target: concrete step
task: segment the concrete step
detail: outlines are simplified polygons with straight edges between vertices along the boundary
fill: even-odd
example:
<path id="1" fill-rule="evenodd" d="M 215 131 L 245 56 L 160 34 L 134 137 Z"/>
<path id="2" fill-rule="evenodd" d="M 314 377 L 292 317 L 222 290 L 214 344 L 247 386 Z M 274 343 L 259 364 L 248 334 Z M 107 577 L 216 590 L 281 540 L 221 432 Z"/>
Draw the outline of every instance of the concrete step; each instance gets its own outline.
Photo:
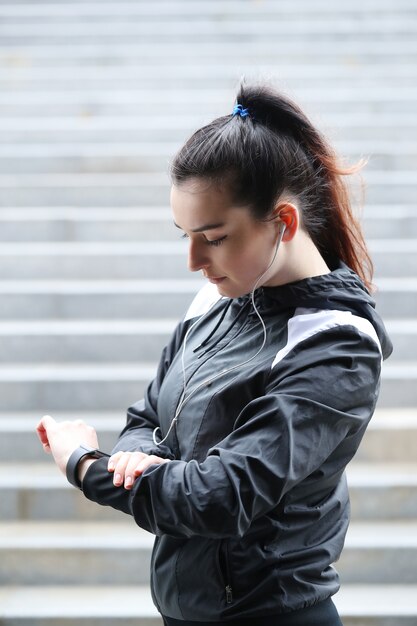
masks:
<path id="1" fill-rule="evenodd" d="M 169 197 L 169 178 L 167 173 L 122 173 L 88 174 L 84 173 L 74 174 L 0 174 L 0 207 L 51 206 L 86 206 L 109 207 L 121 204 L 127 207 L 144 205 L 157 206 L 167 204 Z M 367 194 L 367 202 L 373 204 L 393 202 L 399 204 L 408 202 L 417 192 L 417 180 L 414 171 L 387 171 L 373 170 L 366 174 Z"/>
<path id="2" fill-rule="evenodd" d="M 85 105 L 85 116 L 88 116 L 88 105 L 99 105 L 94 108 L 94 115 L 108 115 L 106 105 L 120 106 L 117 116 L 121 116 L 128 111 L 125 105 L 134 105 L 131 110 L 131 115 L 139 116 L 138 107 L 142 118 L 146 115 L 155 116 L 178 113 L 183 116 L 188 112 L 194 117 L 197 106 L 201 115 L 206 115 L 209 122 L 212 111 L 217 111 L 219 115 L 224 115 L 233 108 L 236 84 L 240 77 L 236 75 L 227 88 L 169 89 L 155 88 L 149 91 L 143 90 L 135 86 L 115 91 L 108 89 L 82 89 L 78 90 L 40 89 L 31 93 L 6 91 L 0 95 L 0 105 L 25 106 L 27 114 L 31 117 L 35 117 L 39 114 L 36 105 L 54 105 L 53 117 L 64 115 L 65 108 L 61 105 Z M 331 111 L 333 115 L 341 114 L 342 104 L 349 105 L 349 115 L 375 111 L 379 114 L 386 114 L 391 111 L 389 105 L 393 105 L 392 112 L 396 110 L 395 104 L 409 105 L 409 115 L 417 98 L 417 89 L 412 85 L 394 91 L 389 89 L 383 84 L 370 88 L 354 89 L 350 86 L 338 86 L 331 90 L 317 90 L 313 87 L 299 87 L 290 95 L 309 110 L 317 110 L 320 114 L 321 119 L 325 120 L 326 111 Z M 277 75 L 269 80 L 273 85 L 286 91 L 285 85 Z M 20 115 L 11 109 L 7 116 Z"/>
<path id="3" fill-rule="evenodd" d="M 417 236 L 417 207 L 410 205 L 397 205 L 395 207 L 382 205 L 368 205 L 363 209 L 361 220 L 366 237 L 375 239 L 387 239 L 392 238 L 396 239 L 409 237 L 413 238 Z"/>
<path id="4" fill-rule="evenodd" d="M 67 586 L 44 585 L 40 590 L 38 586 L 7 586 L 0 589 L 0 616 L 2 626 L 110 626 L 162 626 L 162 620 L 153 604 L 148 585 L 127 584 L 122 586 L 113 585 L 79 586 L 75 585 Z"/>
<path id="5" fill-rule="evenodd" d="M 43 463 L 48 462 L 48 458 L 39 444 L 36 434 L 36 426 L 43 413 L 31 410 L 26 412 L 0 412 L 0 458 L 5 462 L 15 462 L 19 459 L 31 463 Z M 74 411 L 68 412 L 54 411 L 53 416 L 59 421 L 81 419 L 87 423 L 93 425 L 97 431 L 101 448 L 110 452 L 126 422 L 126 414 L 127 404 L 112 413 L 107 410 L 96 411 Z M 60 476 L 56 474 L 61 483 Z"/>
<path id="6" fill-rule="evenodd" d="M 48 117 L 30 116 L 29 111 L 26 117 L 9 117 L 0 119 L 1 144 L 47 144 L 76 143 L 88 142 L 92 144 L 108 143 L 124 143 L 134 145 L 142 142 L 149 143 L 156 142 L 167 143 L 174 142 L 178 143 L 184 141 L 195 129 L 201 127 L 209 121 L 205 114 L 194 113 L 189 115 L 179 114 L 173 117 L 168 112 L 143 118 L 139 116 L 95 116 L 73 117 L 58 116 Z M 403 138 L 407 141 L 407 131 L 416 125 L 412 117 L 408 115 L 409 125 L 397 124 L 392 116 L 386 116 L 386 120 L 382 118 L 380 125 L 374 123 L 374 138 L 380 137 L 381 128 L 386 139 L 395 138 L 395 133 L 403 133 Z M 367 125 L 362 124 L 363 132 L 366 127 L 371 138 L 371 130 Z"/>
<path id="7" fill-rule="evenodd" d="M 0 319 L 113 319 L 158 319 L 164 316 L 177 319 L 181 319 L 195 295 L 204 283 L 202 277 L 195 276 L 186 280 L 98 281 L 0 281 L 0 294 L 1 300 Z"/>
<path id="8" fill-rule="evenodd" d="M 128 117 L 138 116 L 138 110 L 144 119 L 157 115 L 165 115 L 168 109 L 172 115 L 195 114 L 196 109 L 200 110 L 207 122 L 215 117 L 223 115 L 232 109 L 238 76 L 227 92 L 218 94 L 218 90 L 212 90 L 211 94 L 202 89 L 192 92 L 182 89 L 179 96 L 174 90 L 161 92 L 152 89 L 152 101 L 144 92 L 132 90 L 120 92 L 97 92 L 91 93 L 84 90 L 76 92 L 41 91 L 29 94 L 10 93 L 0 94 L 0 113 L 2 117 L 33 117 L 46 118 L 50 116 L 90 118 L 99 116 Z M 412 88 L 393 91 L 380 88 L 364 93 L 363 89 L 360 95 L 351 89 L 340 88 L 330 91 L 316 91 L 307 92 L 300 86 L 290 94 L 311 116 L 325 120 L 328 114 L 343 115 L 348 104 L 349 113 L 364 116 L 371 116 L 375 113 L 400 117 L 412 115 L 416 108 L 417 92 Z M 28 62 L 20 48 L 12 57 L 24 63 Z M 286 86 L 281 84 L 280 88 L 288 92 Z M 188 52 L 194 54 L 194 48 Z"/>
<path id="9" fill-rule="evenodd" d="M 165 206 L 153 207 L 127 208 L 119 206 L 105 208 L 79 207 L 5 207 L 0 213 L 0 242 L 25 242 L 94 241 L 98 242 L 113 241 L 119 242 L 128 241 L 140 242 L 152 240 L 164 241 L 178 238 L 178 230 L 174 227 L 170 208 L 167 203 Z M 417 206 L 398 203 L 394 205 L 366 205 L 361 215 L 361 219 L 367 239 L 400 239 L 417 238 Z"/>
<path id="10" fill-rule="evenodd" d="M 30 322 L 0 322 L 0 362 L 21 363 L 29 358 L 37 363 L 52 362 L 118 362 L 136 362 L 138 358 L 148 362 L 157 362 L 164 347 L 167 343 L 178 320 L 170 319 L 135 320 L 105 321 L 100 320 L 68 321 L 53 320 Z M 403 343 L 407 344 L 409 340 L 405 339 Z"/>
<path id="11" fill-rule="evenodd" d="M 381 276 L 389 278 L 392 277 L 417 277 L 417 239 L 398 239 L 388 238 L 386 239 L 368 239 L 367 243 L 369 248 L 374 265 L 376 280 Z"/>
<path id="12" fill-rule="evenodd" d="M 54 174 L 0 175 L 0 189 L 3 199 L 0 206 L 12 204 L 23 207 L 28 204 L 41 206 L 64 203 L 66 205 L 83 206 L 87 205 L 106 206 L 114 206 L 118 201 L 127 206 L 136 206 L 168 203 L 169 195 L 169 181 L 167 173 L 142 173 L 130 174 L 113 172 L 104 174 Z"/>
<path id="13" fill-rule="evenodd" d="M 122 61 L 135 64 L 148 57 L 151 63 L 164 59 L 201 60 L 228 62 L 232 60 L 253 63 L 254 57 L 270 63 L 285 58 L 286 63 L 301 62 L 348 63 L 358 59 L 388 62 L 401 58 L 412 60 L 417 51 L 417 45 L 414 37 L 398 37 L 395 46 L 388 47 L 384 39 L 370 33 L 368 38 L 358 40 L 352 30 L 350 42 L 342 37 L 325 40 L 318 38 L 313 49 L 308 41 L 301 37 L 294 37 L 287 40 L 267 38 L 260 44 L 258 40 L 247 37 L 244 46 L 239 47 L 231 40 L 221 41 L 215 47 L 204 41 L 197 46 L 187 38 L 172 42 L 156 40 L 149 42 L 138 39 L 113 40 L 111 46 L 93 37 L 74 47 L 64 45 L 63 41 L 57 43 L 51 39 L 47 42 L 26 40 L 19 45 L 2 39 L 0 48 L 0 52 L 6 63 L 29 57 L 37 64 L 72 64 L 79 61 L 91 62 L 104 61 L 108 64 Z M 386 0 L 387 6 L 377 8 L 379 17 L 389 19 L 394 10 L 397 20 L 415 16 L 415 7 L 394 7 Z M 351 14 L 350 19 L 367 14 L 368 20 L 374 18 L 374 8 L 370 8 L 368 1 L 366 7 L 362 5 L 356 14 Z M 312 3 L 305 2 L 294 5 L 304 18 L 312 8 Z M 274 9 L 279 11 L 279 19 L 283 18 L 282 2 L 278 5 L 273 1 Z M 99 19 L 103 14 L 101 9 L 94 13 L 94 19 Z M 325 15 L 329 15 L 329 5 L 323 0 Z M 192 3 L 186 2 L 188 17 L 190 14 Z M 199 6 L 198 17 L 203 20 L 204 16 Z M 17 55 L 10 58 L 6 57 L 7 52 Z M 168 7 L 172 11 L 173 4 L 167 2 Z M 239 3 L 239 15 L 244 10 Z M 345 17 L 343 9 L 339 22 Z M 157 10 L 158 3 L 150 5 Z M 190 58 L 190 50 L 196 53 Z M 231 14 L 232 19 L 236 19 L 236 14 Z M 29 7 L 31 3 L 25 3 L 24 7 Z M 313 19 L 317 15 L 315 6 Z M 356 45 L 352 50 L 352 40 Z M 336 16 L 332 6 L 332 13 Z"/>
<path id="14" fill-rule="evenodd" d="M 186 40 L 165 45 L 162 41 L 152 42 L 131 41 L 114 42 L 110 45 L 92 40 L 72 46 L 61 43 L 31 44 L 22 41 L 19 45 L 0 43 L 0 65 L 4 67 L 17 67 L 29 65 L 35 67 L 70 67 L 76 64 L 81 67 L 85 64 L 94 64 L 115 67 L 135 66 L 147 62 L 157 68 L 156 72 L 168 62 L 178 66 L 190 64 L 190 59 L 204 67 L 214 63 L 221 67 L 223 63 L 253 64 L 255 58 L 259 63 L 279 64 L 281 59 L 285 59 L 285 66 L 332 64 L 339 66 L 350 65 L 358 66 L 368 63 L 391 64 L 395 61 L 399 68 L 402 64 L 415 63 L 417 56 L 417 45 L 415 37 L 398 38 L 394 46 L 387 46 L 385 41 L 379 37 L 370 37 L 366 40 L 352 42 L 341 39 L 330 41 L 316 40 L 313 47 L 310 42 L 297 37 L 292 40 L 283 42 L 277 37 L 275 41 L 265 40 L 261 43 L 247 38 L 243 45 L 238 46 L 232 41 L 218 42 L 216 46 L 209 43 L 201 41 L 198 46 Z M 52 116 L 58 115 L 56 109 Z"/>
<path id="15" fill-rule="evenodd" d="M 53 6 L 41 1 L 17 0 L 15 4 L 5 2 L 2 6 L 2 14 L 4 18 L 10 18 L 37 19 L 46 17 L 78 18 L 82 19 L 93 16 L 108 17 L 132 16 L 145 18 L 158 17 L 162 14 L 174 16 L 180 15 L 184 17 L 192 15 L 218 16 L 232 15 L 247 16 L 251 17 L 259 13 L 278 16 L 286 15 L 291 16 L 302 16 L 309 15 L 313 19 L 320 15 L 326 17 L 328 13 L 328 5 L 325 0 L 317 0 L 313 7 L 307 0 L 300 1 L 295 4 L 284 0 L 277 5 L 273 0 L 264 0 L 261 5 L 255 4 L 242 4 L 237 0 L 212 0 L 210 4 L 199 7 L 182 0 L 155 0 L 151 5 L 147 3 L 122 1 L 114 5 L 109 1 L 83 3 L 79 1 L 58 0 Z M 404 12 L 411 14 L 415 14 L 415 6 L 411 0 L 402 0 L 394 6 L 387 0 L 381 0 L 380 4 L 373 0 L 367 0 L 361 3 L 356 0 L 347 5 L 343 5 L 332 7 L 332 13 L 336 16 L 353 15 L 357 13 L 361 15 L 378 10 L 378 14 L 393 13 L 398 15 Z"/>
<path id="16" fill-rule="evenodd" d="M 31 116 L 29 111 L 27 117 L 4 117 L 0 119 L 1 144 L 23 144 L 42 143 L 53 144 L 86 142 L 103 144 L 103 137 L 108 143 L 181 142 L 192 132 L 209 121 L 206 115 L 197 111 L 188 115 L 180 114 L 173 116 L 168 112 L 160 115 L 154 115 L 144 118 L 138 115 L 132 116 L 98 116 L 68 117 L 56 116 L 40 117 Z M 382 138 L 386 141 L 406 141 L 417 132 L 417 121 L 413 115 L 404 115 L 400 117 L 376 111 L 372 115 L 350 114 L 341 115 L 328 113 L 325 118 L 320 114 L 315 121 L 329 138 L 342 141 L 378 141 Z M 158 72 L 158 64 L 153 71 Z"/>
<path id="17" fill-rule="evenodd" d="M 155 375 L 155 364 L 141 363 L 76 363 L 58 364 L 54 362 L 40 364 L 35 362 L 22 365 L 4 364 L 0 369 L 0 391 L 5 411 L 22 411 L 31 410 L 44 413 L 58 410 L 123 410 L 142 396 L 146 387 Z"/>
<path id="18" fill-rule="evenodd" d="M 145 388 L 155 373 L 155 364 L 127 363 L 43 363 L 29 363 L 22 364 L 3 363 L 0 369 L 0 394 L 2 398 L 2 410 L 11 412 L 32 410 L 42 412 L 59 411 L 122 410 L 141 397 Z M 383 369 L 379 406 L 383 408 L 411 408 L 416 406 L 417 362 L 405 362 L 387 363 Z"/>
<path id="19" fill-rule="evenodd" d="M 63 521 L 78 520 L 103 522 L 120 519 L 120 513 L 108 507 L 97 507 L 84 498 L 81 492 L 72 488 L 50 459 L 45 455 L 42 463 L 17 462 L 15 457 L 14 462 L 1 462 L 0 467 L 0 501 L 3 521 L 47 521 L 58 520 Z M 363 464 L 355 463 L 348 466 L 348 472 L 352 509 L 352 517 L 355 521 L 364 520 L 396 520 L 400 519 L 412 521 L 417 519 L 417 464 Z M 34 439 L 32 430 L 32 446 L 40 445 Z"/>
<path id="20" fill-rule="evenodd" d="M 152 536 L 148 536 L 126 517 L 127 521 L 102 523 L 34 522 L 23 522 L 1 523 L 0 528 L 0 580 L 3 585 L 98 584 L 142 584 L 149 581 L 149 565 Z M 343 554 L 337 566 L 342 582 L 349 583 L 417 584 L 417 571 L 414 564 L 417 554 L 417 522 L 372 522 L 353 522 L 349 529 Z"/>
<path id="21" fill-rule="evenodd" d="M 170 162 L 181 145 L 182 141 L 168 143 L 164 142 L 133 143 L 132 139 L 124 144 L 119 141 L 113 143 L 99 142 L 93 144 L 85 142 L 57 143 L 33 143 L 0 144 L 0 173 L 13 175 L 54 174 L 66 173 L 95 174 L 120 172 L 129 173 L 142 172 L 157 173 L 167 171 Z M 375 139 L 366 141 L 335 141 L 335 146 L 339 153 L 355 162 L 365 155 L 369 155 L 365 177 L 369 172 L 385 170 L 404 170 L 417 169 L 417 150 L 416 143 L 410 140 L 412 136 L 412 130 L 408 128 L 408 138 L 401 141 L 399 137 L 394 141 L 379 141 Z"/>
<path id="22" fill-rule="evenodd" d="M 167 317 L 181 319 L 198 290 L 204 283 L 203 278 L 191 273 L 187 280 L 162 280 L 76 281 L 23 281 L 0 281 L 0 295 L 1 299 L 0 320 L 73 319 L 142 319 Z M 417 308 L 417 278 L 379 278 L 376 282 L 377 290 L 375 294 L 378 309 L 384 319 L 415 319 Z"/>
<path id="23" fill-rule="evenodd" d="M 0 524 L 0 580 L 2 585 L 95 584 L 111 585 L 116 584 L 143 584 L 149 582 L 150 554 L 154 537 L 135 525 L 131 518 L 120 512 L 119 522 L 98 523 L 84 522 L 71 523 L 63 522 L 16 522 Z"/>
<path id="24" fill-rule="evenodd" d="M 114 280 L 157 279 L 162 276 L 167 280 L 172 279 L 180 280 L 190 278 L 190 273 L 187 267 L 187 242 L 180 239 L 182 232 L 171 225 L 172 233 L 171 241 L 113 242 L 103 242 L 15 243 L 4 243 L 0 251 L 0 279 L 19 279 L 28 280 L 33 279 L 77 280 L 81 278 L 89 280 Z M 410 265 L 413 265 L 412 252 L 410 252 Z M 408 245 L 405 241 L 403 248 Z"/>
<path id="25" fill-rule="evenodd" d="M 396 476 L 396 465 L 415 463 L 417 456 L 417 409 L 406 409 L 398 407 L 387 409 L 378 407 L 370 423 L 357 453 L 350 466 L 353 469 L 357 463 L 361 469 L 364 464 L 373 473 L 371 465 L 388 464 L 387 472 Z M 32 410 L 25 412 L 17 412 L 9 411 L 0 413 L 0 457 L 3 463 L 21 461 L 33 463 L 44 463 L 48 461 L 35 434 L 36 425 L 42 415 L 40 411 Z M 117 410 L 112 413 L 105 409 L 98 412 L 84 410 L 68 412 L 54 411 L 53 415 L 58 421 L 81 419 L 95 427 L 99 437 L 100 445 L 104 450 L 111 451 L 119 434 L 125 425 L 127 401 Z"/>
<path id="26" fill-rule="evenodd" d="M 416 407 L 409 409 L 393 408 L 389 409 L 378 407 L 370 423 L 357 453 L 352 464 L 360 463 L 384 463 L 397 464 L 413 462 L 417 459 L 417 411 Z"/>
<path id="27" fill-rule="evenodd" d="M 382 520 L 386 521 L 402 519 L 417 520 L 417 463 L 409 464 L 381 464 L 376 463 L 370 464 L 356 462 L 350 464 L 347 469 L 347 474 L 349 485 L 353 520 Z"/>
<path id="28" fill-rule="evenodd" d="M 78 143 L 67 144 L 59 143 L 43 144 L 30 144 L 0 145 L 0 170 L 2 174 L 18 175 L 31 174 L 96 174 L 120 172 L 127 173 L 160 173 L 168 170 L 170 160 L 180 147 L 182 142 L 159 144 L 152 142 L 143 144 L 125 143 L 103 143 L 89 144 Z M 388 153 L 377 157 L 380 162 L 391 162 L 396 158 Z M 398 169 L 407 167 L 405 159 L 399 154 L 396 163 Z M 414 156 L 410 153 L 412 149 L 410 145 L 409 155 L 411 168 Z"/>
<path id="29" fill-rule="evenodd" d="M 417 622 L 417 587 L 413 585 L 386 585 L 342 584 L 341 590 L 334 597 L 334 601 L 342 618 L 344 626 L 415 626 Z"/>
<path id="30" fill-rule="evenodd" d="M 150 67 L 155 66 L 155 74 L 168 63 L 187 66 L 198 62 L 202 69 L 216 63 L 220 66 L 234 62 L 236 67 L 253 66 L 255 59 L 266 66 L 273 65 L 275 69 L 302 66 L 355 66 L 377 64 L 384 65 L 416 63 L 417 55 L 416 39 L 408 36 L 403 39 L 397 38 L 394 46 L 385 46 L 382 39 L 370 36 L 368 40 L 316 40 L 313 48 L 310 41 L 305 41 L 297 37 L 292 41 L 267 40 L 262 43 L 246 39 L 244 47 L 239 48 L 236 44 L 228 41 L 219 42 L 214 46 L 205 41 L 198 46 L 185 40 L 172 42 L 167 46 L 162 41 L 142 43 L 132 39 L 107 45 L 101 41 L 80 42 L 76 47 L 56 42 L 37 43 L 22 42 L 19 44 L 0 42 L 0 66 L 7 68 L 18 68 L 29 65 L 34 68 L 70 68 L 78 64 L 80 68 L 84 65 L 105 66 L 109 68 L 142 66 L 148 58 Z M 286 63 L 281 65 L 283 57 Z"/>
<path id="31" fill-rule="evenodd" d="M 108 626 L 110 619 L 113 626 L 162 626 L 162 622 L 152 602 L 148 586 L 127 585 L 119 586 L 48 586 L 42 587 L 42 594 L 37 586 L 7 586 L 0 590 L 0 614 L 3 626 L 73 626 Z M 355 585 L 345 584 L 333 599 L 345 626 L 415 626 L 417 617 L 417 585 Z"/>
<path id="32" fill-rule="evenodd" d="M 336 566 L 341 578 L 342 583 L 368 584 L 370 583 L 413 584 L 417 583 L 417 569 L 415 565 L 417 546 L 417 522 L 378 522 L 373 521 L 369 522 L 355 522 L 350 525 L 346 539 L 345 547 L 341 557 Z"/>
<path id="33" fill-rule="evenodd" d="M 162 276 L 166 279 L 186 279 L 191 276 L 187 266 L 188 245 L 186 241 L 181 240 L 181 231 L 171 225 L 172 234 L 171 241 L 111 242 L 4 242 L 0 249 L 0 280 L 59 280 L 113 280 L 158 279 Z M 417 277 L 417 239 L 391 239 L 368 240 L 368 245 L 373 261 L 377 280 L 381 277 Z"/>
<path id="34" fill-rule="evenodd" d="M 417 69 L 413 62 L 399 65 L 393 62 L 384 64 L 378 63 L 345 64 L 335 65 L 330 58 L 328 62 L 311 64 L 303 63 L 288 65 L 279 58 L 274 63 L 256 62 L 239 64 L 234 61 L 223 60 L 220 70 L 218 63 L 208 60 L 202 65 L 192 60 L 184 66 L 171 61 L 168 52 L 165 64 L 156 64 L 154 58 L 147 62 L 124 65 L 116 68 L 108 65 L 85 63 L 80 66 L 76 63 L 64 67 L 48 66 L 6 66 L 0 77 L 0 86 L 9 88 L 9 81 L 12 89 L 40 85 L 44 83 L 56 85 L 62 84 L 65 89 L 85 81 L 91 86 L 102 83 L 111 88 L 111 84 L 124 87 L 133 81 L 143 85 L 149 80 L 157 81 L 158 86 L 171 78 L 175 78 L 179 87 L 182 80 L 195 81 L 197 87 L 203 75 L 206 80 L 203 84 L 207 86 L 207 80 L 219 80 L 219 87 L 223 82 L 232 79 L 243 69 L 247 75 L 261 74 L 278 74 L 281 80 L 290 80 L 299 79 L 310 81 L 333 80 L 346 80 L 353 79 L 359 82 L 366 77 L 371 83 L 375 80 L 385 80 L 389 77 L 393 80 L 417 78 Z"/>
<path id="35" fill-rule="evenodd" d="M 413 36 L 417 30 L 417 19 L 413 13 L 401 15 L 397 12 L 386 15 L 373 11 L 367 14 L 362 14 L 360 20 L 354 15 L 350 14 L 339 16 L 329 13 L 316 19 L 300 20 L 299 16 L 281 15 L 274 20 L 261 13 L 243 16 L 239 12 L 221 16 L 199 15 L 188 15 L 186 20 L 183 15 L 176 17 L 162 15 L 155 19 L 145 19 L 141 16 L 119 17 L 116 21 L 111 16 L 107 18 L 97 11 L 94 21 L 46 16 L 40 20 L 26 21 L 15 19 L 2 21 L 0 32 L 3 45 L 33 44 L 45 43 L 49 44 L 66 42 L 71 44 L 86 43 L 92 40 L 98 42 L 121 43 L 131 40 L 169 43 L 180 42 L 184 39 L 195 44 L 200 41 L 218 43 L 234 41 L 239 42 L 247 38 L 253 41 L 274 41 L 278 36 L 282 42 L 298 38 L 312 42 L 316 40 L 332 41 L 336 39 L 361 41 L 380 36 L 389 44 L 402 37 L 406 39 Z"/>
<path id="36" fill-rule="evenodd" d="M 135 241 L 139 247 L 141 242 L 157 239 L 161 241 L 172 240 L 174 236 L 178 238 L 178 231 L 173 225 L 173 220 L 169 205 L 162 207 L 125 208 L 117 207 L 104 209 L 80 208 L 39 208 L 27 207 L 23 209 L 14 207 L 3 209 L 0 214 L 0 240 L 5 242 L 10 241 L 110 241 Z"/>
<path id="37" fill-rule="evenodd" d="M 24 363 L 28 360 L 40 363 L 94 362 L 98 363 L 107 362 L 121 363 L 135 362 L 139 359 L 148 362 L 158 362 L 163 347 L 167 344 L 178 319 L 128 320 L 59 320 L 49 319 L 44 321 L 0 321 L 0 363 Z M 387 320 L 386 326 L 395 347 L 390 363 L 413 361 L 417 352 L 417 319 L 415 320 Z"/>
<path id="38" fill-rule="evenodd" d="M 417 317 L 413 320 L 397 319 L 399 320 L 385 320 L 385 324 L 394 346 L 394 350 L 392 355 L 390 358 L 390 363 L 394 363 L 398 361 L 403 362 L 415 359 L 415 355 L 417 350 Z"/>
<path id="39" fill-rule="evenodd" d="M 116 521 L 121 522 L 121 513 L 109 507 L 96 506 L 85 498 L 80 491 L 72 488 L 50 459 L 45 456 L 44 463 L 1 463 L 0 468 L 10 478 L 0 477 L 1 517 L 3 521 L 74 521 L 80 521 L 101 523 Z M 33 437 L 32 430 L 32 448 L 37 444 Z"/>
<path id="40" fill-rule="evenodd" d="M 398 406 L 406 408 L 414 408 L 417 404 L 417 362 L 395 362 L 390 364 L 389 360 L 383 367 L 381 390 L 378 402 L 379 406 L 385 408 L 392 408 Z"/>
<path id="41" fill-rule="evenodd" d="M 375 280 L 376 292 L 373 294 L 375 298 L 379 312 L 385 320 L 391 318 L 415 319 L 417 308 L 417 278 L 405 278 L 379 278 Z"/>
<path id="42" fill-rule="evenodd" d="M 395 89 L 406 89 L 417 78 L 415 64 L 405 63 L 399 66 L 376 64 L 370 64 L 331 66 L 288 66 L 276 64 L 259 64 L 235 62 L 231 65 L 227 63 L 222 64 L 221 72 L 216 65 L 206 65 L 203 72 L 201 66 L 188 64 L 179 66 L 167 60 L 164 68 L 141 67 L 130 66 L 118 68 L 82 68 L 12 68 L 3 72 L 0 78 L 0 89 L 11 93 L 28 94 L 41 90 L 48 91 L 62 90 L 66 92 L 86 90 L 98 90 L 103 91 L 107 89 L 128 90 L 132 84 L 140 84 L 143 89 L 153 90 L 163 83 L 167 89 L 188 89 L 193 86 L 197 89 L 212 85 L 213 89 L 227 88 L 236 83 L 243 74 L 249 77 L 264 76 L 275 76 L 287 90 L 316 88 L 325 91 L 330 80 L 335 89 L 350 86 L 353 90 L 377 88 L 385 81 L 389 81 Z"/>

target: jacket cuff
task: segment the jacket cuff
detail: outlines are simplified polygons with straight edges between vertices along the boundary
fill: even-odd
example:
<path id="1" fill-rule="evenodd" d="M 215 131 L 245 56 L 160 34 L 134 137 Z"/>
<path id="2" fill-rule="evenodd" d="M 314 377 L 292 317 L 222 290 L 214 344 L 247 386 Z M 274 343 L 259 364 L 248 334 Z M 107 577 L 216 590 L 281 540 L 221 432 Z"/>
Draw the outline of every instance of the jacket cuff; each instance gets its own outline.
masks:
<path id="1" fill-rule="evenodd" d="M 110 506 L 127 514 L 131 514 L 131 494 L 123 486 L 115 487 L 113 483 L 113 474 L 107 470 L 108 458 L 102 458 L 91 464 L 86 473 L 82 482 L 82 490 L 86 498 L 101 505 Z"/>

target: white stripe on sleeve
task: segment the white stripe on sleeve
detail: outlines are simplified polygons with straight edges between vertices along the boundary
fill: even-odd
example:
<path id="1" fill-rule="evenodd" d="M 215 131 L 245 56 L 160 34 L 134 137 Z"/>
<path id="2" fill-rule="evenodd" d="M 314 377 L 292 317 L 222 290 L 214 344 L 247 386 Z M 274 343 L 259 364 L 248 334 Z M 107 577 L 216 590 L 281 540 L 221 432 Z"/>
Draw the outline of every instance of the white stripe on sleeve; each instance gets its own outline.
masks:
<path id="1" fill-rule="evenodd" d="M 354 315 L 348 311 L 311 309 L 303 308 L 298 308 L 288 322 L 288 330 L 287 343 L 277 354 L 271 366 L 271 369 L 277 365 L 296 345 L 320 332 L 339 326 L 355 326 L 361 333 L 370 337 L 376 344 L 382 356 L 382 351 L 379 339 L 375 330 L 371 323 L 367 319 Z"/>

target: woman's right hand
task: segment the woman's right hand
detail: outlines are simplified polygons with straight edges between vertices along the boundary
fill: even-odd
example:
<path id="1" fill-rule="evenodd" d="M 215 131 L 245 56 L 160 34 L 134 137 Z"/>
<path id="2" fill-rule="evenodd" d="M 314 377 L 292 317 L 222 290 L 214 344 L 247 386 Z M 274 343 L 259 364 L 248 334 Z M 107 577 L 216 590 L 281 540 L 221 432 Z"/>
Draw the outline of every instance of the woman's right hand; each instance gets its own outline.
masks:
<path id="1" fill-rule="evenodd" d="M 154 465 L 167 463 L 170 459 L 165 459 L 154 455 L 150 455 L 140 452 L 127 452 L 119 451 L 111 456 L 108 462 L 108 471 L 114 473 L 113 484 L 116 486 L 124 485 L 124 488 L 128 490 L 132 489 L 134 482 L 149 466 Z"/>

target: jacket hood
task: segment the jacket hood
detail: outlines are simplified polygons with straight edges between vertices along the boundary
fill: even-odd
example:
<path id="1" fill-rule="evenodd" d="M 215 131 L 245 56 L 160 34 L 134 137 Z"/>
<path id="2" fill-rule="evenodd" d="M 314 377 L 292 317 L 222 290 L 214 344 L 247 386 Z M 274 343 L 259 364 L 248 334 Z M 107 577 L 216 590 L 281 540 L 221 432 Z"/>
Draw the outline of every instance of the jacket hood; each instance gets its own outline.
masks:
<path id="1" fill-rule="evenodd" d="M 271 306 L 276 310 L 282 310 L 301 307 L 323 309 L 334 309 L 351 312 L 370 321 L 376 331 L 381 345 L 383 358 L 388 358 L 392 352 L 393 346 L 381 318 L 375 309 L 375 302 L 358 275 L 341 262 L 338 267 L 328 274 L 313 277 L 276 287 L 261 287 L 257 292 L 257 299 L 262 310 L 268 310 Z"/>

